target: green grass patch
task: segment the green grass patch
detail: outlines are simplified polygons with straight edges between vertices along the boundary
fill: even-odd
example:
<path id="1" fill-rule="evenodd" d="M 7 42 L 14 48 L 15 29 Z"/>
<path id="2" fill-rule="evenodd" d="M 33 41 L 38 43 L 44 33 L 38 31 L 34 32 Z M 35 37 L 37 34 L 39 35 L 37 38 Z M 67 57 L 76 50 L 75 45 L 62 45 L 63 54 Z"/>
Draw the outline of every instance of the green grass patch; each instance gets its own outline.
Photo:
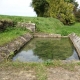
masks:
<path id="1" fill-rule="evenodd" d="M 14 28 L 7 29 L 5 32 L 1 32 L 0 35 L 0 46 L 1 46 L 9 42 L 22 35 L 28 32 L 28 30 L 22 28 L 18 28 L 14 27 Z"/>
<path id="2" fill-rule="evenodd" d="M 56 30 L 57 33 L 61 34 L 66 36 L 67 35 L 74 32 L 75 33 L 80 36 L 80 23 L 76 23 L 72 25 L 69 25 L 71 26 L 66 25 L 63 27 L 57 27 Z"/>

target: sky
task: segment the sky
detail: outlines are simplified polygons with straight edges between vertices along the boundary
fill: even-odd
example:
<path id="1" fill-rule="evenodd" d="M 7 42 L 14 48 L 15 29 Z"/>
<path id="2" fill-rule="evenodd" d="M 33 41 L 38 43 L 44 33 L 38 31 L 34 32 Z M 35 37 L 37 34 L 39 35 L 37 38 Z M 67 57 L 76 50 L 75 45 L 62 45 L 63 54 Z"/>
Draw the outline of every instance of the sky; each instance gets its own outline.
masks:
<path id="1" fill-rule="evenodd" d="M 32 1 L 33 0 L 0 0 L 0 14 L 4 15 L 8 15 L 19 16 L 28 16 L 35 17 L 36 15 L 36 14 L 33 9 L 30 5 Z M 79 4 L 80 6 L 80 0 L 76 0 Z"/>
<path id="2" fill-rule="evenodd" d="M 76 0 L 76 2 L 78 2 L 80 8 L 80 0 Z"/>
<path id="3" fill-rule="evenodd" d="M 30 5 L 32 1 L 33 0 L 0 0 L 0 14 L 7 15 L 12 15 L 25 16 L 36 16 L 36 14 L 33 9 Z"/>

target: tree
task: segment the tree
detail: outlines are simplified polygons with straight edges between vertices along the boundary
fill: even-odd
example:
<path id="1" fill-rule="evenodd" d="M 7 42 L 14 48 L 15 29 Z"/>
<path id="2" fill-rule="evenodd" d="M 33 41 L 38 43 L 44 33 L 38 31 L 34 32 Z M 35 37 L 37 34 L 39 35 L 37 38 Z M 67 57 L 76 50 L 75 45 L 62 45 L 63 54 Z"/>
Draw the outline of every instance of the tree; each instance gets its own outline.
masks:
<path id="1" fill-rule="evenodd" d="M 49 4 L 49 6 L 48 13 L 50 17 L 53 17 L 58 19 L 64 23 L 65 24 L 71 24 L 75 22 L 75 18 L 73 13 L 73 9 L 74 7 L 71 3 L 67 2 L 66 2 L 63 0 L 47 0 Z"/>
<path id="2" fill-rule="evenodd" d="M 44 17 L 53 17 L 58 19 L 64 23 L 65 24 L 71 24 L 75 22 L 75 18 L 73 13 L 74 5 L 72 4 L 73 3 L 67 2 L 72 0 L 68 0 L 66 1 L 64 0 L 32 0 L 32 8 L 33 6 L 35 13 L 36 11 L 37 16 Z"/>
<path id="3" fill-rule="evenodd" d="M 47 15 L 46 14 L 48 7 L 48 2 L 45 0 L 32 0 L 32 4 L 31 5 L 34 9 L 34 10 L 36 13 L 38 17 L 46 17 Z"/>
<path id="4" fill-rule="evenodd" d="M 80 9 L 78 9 L 75 14 L 76 18 L 76 21 L 80 22 Z"/>
<path id="5" fill-rule="evenodd" d="M 78 2 L 77 2 L 74 0 L 65 0 L 65 1 L 70 3 L 74 5 L 74 9 L 73 10 L 74 14 L 76 14 L 78 5 L 79 5 Z"/>

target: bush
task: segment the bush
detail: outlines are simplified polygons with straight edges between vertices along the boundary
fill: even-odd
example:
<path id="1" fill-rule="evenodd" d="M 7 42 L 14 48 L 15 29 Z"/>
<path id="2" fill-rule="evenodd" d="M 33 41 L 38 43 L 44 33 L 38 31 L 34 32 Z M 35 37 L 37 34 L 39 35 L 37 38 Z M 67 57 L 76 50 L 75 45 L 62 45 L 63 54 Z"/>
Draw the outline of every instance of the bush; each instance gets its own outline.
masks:
<path id="1" fill-rule="evenodd" d="M 0 19 L 0 31 L 2 31 L 6 30 L 6 28 L 10 27 L 8 26 L 14 27 L 14 22 L 11 20 L 2 19 L 1 21 Z"/>

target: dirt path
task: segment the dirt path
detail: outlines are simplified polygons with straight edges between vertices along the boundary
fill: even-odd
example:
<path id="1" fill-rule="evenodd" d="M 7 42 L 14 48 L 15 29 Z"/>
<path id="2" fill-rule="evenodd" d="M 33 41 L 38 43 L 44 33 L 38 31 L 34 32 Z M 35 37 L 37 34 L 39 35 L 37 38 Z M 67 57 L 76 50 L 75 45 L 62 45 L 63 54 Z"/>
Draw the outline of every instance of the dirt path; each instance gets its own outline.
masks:
<path id="1" fill-rule="evenodd" d="M 13 71 L 9 70 L 11 71 L 0 71 L 0 80 L 36 80 L 36 78 L 34 72 L 30 70 L 28 71 L 21 71 L 23 70 L 19 71 Z"/>
<path id="2" fill-rule="evenodd" d="M 25 68 L 26 69 L 20 68 L 22 69 L 14 68 L 13 70 L 12 66 L 10 69 L 9 67 L 5 69 L 3 68 L 0 69 L 0 80 L 80 80 L 80 66 L 75 66 L 75 69 L 71 71 L 71 70 L 66 69 L 62 67 L 45 67 L 46 72 L 43 74 L 46 74 L 46 78 L 44 79 L 42 78 L 38 79 L 37 75 L 41 77 L 43 76 L 42 72 L 40 75 L 36 73 L 38 72 L 34 71 L 36 70 L 32 68 L 33 69 L 29 68 L 31 69 Z"/>
<path id="3" fill-rule="evenodd" d="M 66 70 L 63 68 L 53 68 L 47 69 L 48 73 L 48 80 L 80 80 L 80 67 L 76 67 L 76 70 L 74 71 L 70 71 Z"/>

